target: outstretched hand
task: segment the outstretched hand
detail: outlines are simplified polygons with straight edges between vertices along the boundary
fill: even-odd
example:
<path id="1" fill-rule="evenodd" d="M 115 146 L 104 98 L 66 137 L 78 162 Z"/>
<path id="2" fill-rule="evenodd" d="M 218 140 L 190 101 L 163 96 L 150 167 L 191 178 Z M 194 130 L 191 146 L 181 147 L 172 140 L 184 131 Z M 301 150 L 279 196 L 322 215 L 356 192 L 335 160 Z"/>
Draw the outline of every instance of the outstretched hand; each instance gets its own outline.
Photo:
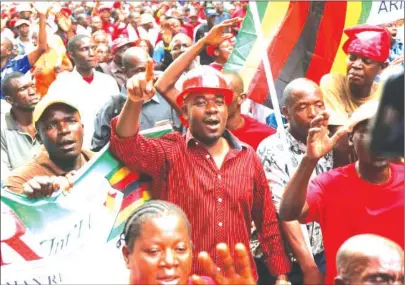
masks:
<path id="1" fill-rule="evenodd" d="M 207 34 L 204 38 L 204 43 L 207 45 L 213 46 L 217 46 L 218 45 L 224 41 L 233 37 L 233 34 L 229 33 L 226 33 L 227 29 L 231 28 L 239 23 L 244 20 L 241 18 L 232 18 L 234 19 L 230 19 L 226 20 L 219 24 L 213 27 Z"/>
<path id="2" fill-rule="evenodd" d="M 329 114 L 326 112 L 322 112 L 315 117 L 311 122 L 310 127 L 307 138 L 307 150 L 306 154 L 309 158 L 314 159 L 319 159 L 331 151 L 336 144 L 342 136 L 349 132 L 346 127 L 342 127 L 331 137 L 329 137 L 328 122 L 329 118 Z"/>
<path id="3" fill-rule="evenodd" d="M 154 81 L 153 66 L 153 60 L 149 59 L 146 63 L 146 69 L 145 73 L 139 73 L 128 79 L 126 85 L 127 91 L 127 95 L 130 100 L 134 102 L 143 102 L 147 101 L 153 97 L 155 93 L 153 79 Z"/>
<path id="4" fill-rule="evenodd" d="M 31 179 L 23 185 L 23 193 L 30 198 L 38 198 L 49 197 L 55 192 L 60 190 L 65 191 L 69 190 L 72 185 L 72 180 L 75 174 L 72 173 L 65 176 L 37 176 Z"/>
<path id="5" fill-rule="evenodd" d="M 235 249 L 235 259 L 231 257 L 228 245 L 222 243 L 217 245 L 217 249 L 218 255 L 222 262 L 223 266 L 220 271 L 207 252 L 201 252 L 198 257 L 200 263 L 209 276 L 218 284 L 222 285 L 223 284 L 256 284 L 253 274 L 248 252 L 244 245 L 240 243 L 236 244 Z M 193 285 L 208 285 L 208 283 L 199 276 L 193 275 L 192 278 Z"/>

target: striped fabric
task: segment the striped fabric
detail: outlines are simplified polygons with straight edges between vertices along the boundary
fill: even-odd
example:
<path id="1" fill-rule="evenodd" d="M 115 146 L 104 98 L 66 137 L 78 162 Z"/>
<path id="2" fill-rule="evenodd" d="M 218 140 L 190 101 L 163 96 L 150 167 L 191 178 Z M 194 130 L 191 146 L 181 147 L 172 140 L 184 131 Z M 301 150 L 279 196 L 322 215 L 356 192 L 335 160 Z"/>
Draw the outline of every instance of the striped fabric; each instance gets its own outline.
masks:
<path id="1" fill-rule="evenodd" d="M 341 48 L 347 37 L 343 32 L 345 28 L 364 23 L 368 20 L 373 2 L 369 1 L 290 1 L 256 1 L 261 22 L 261 28 L 270 62 L 278 98 L 280 99 L 285 86 L 292 80 L 299 77 L 306 77 L 318 83 L 323 75 L 332 72 L 338 72 L 345 73 L 345 68 L 346 57 Z M 272 106 L 268 95 L 269 91 L 263 65 L 260 58 L 262 46 L 259 46 L 255 29 L 252 12 L 249 10 L 236 41 L 235 48 L 223 70 L 238 72 L 242 77 L 249 96 L 253 101 Z"/>
<path id="2" fill-rule="evenodd" d="M 215 248 L 217 244 L 223 242 L 231 245 L 231 253 L 234 253 L 233 245 L 241 241 L 249 249 L 251 223 L 254 221 L 259 233 L 259 237 L 270 272 L 275 275 L 283 274 L 289 271 L 289 262 L 284 250 L 284 246 L 280 233 L 274 205 L 271 201 L 271 195 L 260 160 L 253 149 L 242 145 L 227 131 L 225 136 L 233 147 L 227 155 L 219 170 L 210 154 L 192 136 L 189 131 L 185 137 L 177 133 L 170 134 L 159 139 L 148 139 L 140 135 L 125 139 L 119 139 L 115 133 L 117 118 L 111 121 L 111 151 L 132 170 L 145 172 L 152 177 L 151 197 L 158 199 L 166 200 L 181 207 L 189 218 L 192 228 L 192 239 L 195 246 L 195 252 L 206 251 L 212 256 L 214 261 L 221 266 Z M 198 254 L 194 254 L 193 273 L 198 274 L 204 274 L 204 270 L 196 260 Z M 255 265 L 251 255 L 251 264 Z M 254 265 L 253 269 L 256 274 Z"/>

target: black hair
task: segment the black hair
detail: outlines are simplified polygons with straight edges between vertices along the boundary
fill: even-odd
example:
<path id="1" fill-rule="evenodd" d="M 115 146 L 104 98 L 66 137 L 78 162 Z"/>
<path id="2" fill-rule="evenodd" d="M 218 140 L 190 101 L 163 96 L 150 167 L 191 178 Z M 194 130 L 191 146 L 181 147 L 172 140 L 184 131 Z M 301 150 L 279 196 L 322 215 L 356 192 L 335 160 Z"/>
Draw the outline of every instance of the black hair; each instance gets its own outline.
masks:
<path id="1" fill-rule="evenodd" d="M 131 253 L 134 246 L 134 242 L 137 240 L 141 233 L 142 228 L 142 224 L 148 219 L 156 217 L 161 217 L 168 216 L 174 214 L 179 216 L 184 219 L 186 223 L 189 235 L 191 236 L 191 226 L 187 217 L 183 210 L 177 206 L 169 202 L 164 201 L 160 200 L 152 200 L 147 202 L 135 210 L 127 220 L 124 227 L 121 237 L 117 244 L 118 248 L 121 244 L 121 241 L 124 240 L 126 245 Z"/>
<path id="2" fill-rule="evenodd" d="M 15 78 L 16 79 L 26 76 L 23 73 L 19 72 L 14 72 L 7 74 L 1 82 L 1 92 L 3 95 L 4 96 L 13 96 L 13 89 L 12 82 Z"/>
<path id="3" fill-rule="evenodd" d="M 90 38 L 89 36 L 82 34 L 72 37 L 68 42 L 67 45 L 67 51 L 71 53 L 73 52 L 77 45 L 77 41 L 78 42 L 85 38 Z"/>

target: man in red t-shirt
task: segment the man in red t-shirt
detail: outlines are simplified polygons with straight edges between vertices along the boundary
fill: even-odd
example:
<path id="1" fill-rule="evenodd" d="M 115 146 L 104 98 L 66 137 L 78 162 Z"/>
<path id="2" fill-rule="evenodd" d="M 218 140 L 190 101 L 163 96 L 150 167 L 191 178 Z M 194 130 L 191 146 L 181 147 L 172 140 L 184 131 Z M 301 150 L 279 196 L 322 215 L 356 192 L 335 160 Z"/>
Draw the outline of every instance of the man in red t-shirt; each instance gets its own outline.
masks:
<path id="1" fill-rule="evenodd" d="M 286 187 L 280 207 L 280 218 L 285 221 L 298 219 L 306 222 L 315 221 L 319 223 L 323 234 L 327 268 L 325 284 L 332 284 L 336 273 L 336 255 L 340 246 L 348 239 L 355 235 L 362 234 L 375 234 L 389 239 L 404 247 L 404 167 L 390 163 L 385 158 L 373 156 L 368 150 L 371 132 L 369 124 L 370 119 L 376 114 L 378 106 L 377 101 L 369 101 L 361 106 L 352 114 L 347 126 L 338 130 L 333 136 L 329 137 L 327 128 L 329 116 L 324 112 L 315 117 L 311 124 L 307 140 L 307 151 L 298 168 Z M 349 141 L 353 145 L 358 158 L 357 162 L 319 175 L 309 183 L 310 177 L 319 159 L 331 150 L 340 138 L 350 130 Z"/>

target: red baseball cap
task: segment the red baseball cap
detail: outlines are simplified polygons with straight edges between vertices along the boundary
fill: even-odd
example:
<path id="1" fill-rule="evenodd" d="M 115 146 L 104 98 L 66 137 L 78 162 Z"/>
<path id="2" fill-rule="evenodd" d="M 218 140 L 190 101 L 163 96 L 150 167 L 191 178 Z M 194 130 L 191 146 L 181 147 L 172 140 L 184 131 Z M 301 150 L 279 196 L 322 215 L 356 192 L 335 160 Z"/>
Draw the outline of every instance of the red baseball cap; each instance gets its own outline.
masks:
<path id="1" fill-rule="evenodd" d="M 128 38 L 122 37 L 114 40 L 111 47 L 111 53 L 115 53 L 117 49 L 123 46 L 128 45 L 134 46 L 135 42 L 134 41 L 130 41 Z"/>

